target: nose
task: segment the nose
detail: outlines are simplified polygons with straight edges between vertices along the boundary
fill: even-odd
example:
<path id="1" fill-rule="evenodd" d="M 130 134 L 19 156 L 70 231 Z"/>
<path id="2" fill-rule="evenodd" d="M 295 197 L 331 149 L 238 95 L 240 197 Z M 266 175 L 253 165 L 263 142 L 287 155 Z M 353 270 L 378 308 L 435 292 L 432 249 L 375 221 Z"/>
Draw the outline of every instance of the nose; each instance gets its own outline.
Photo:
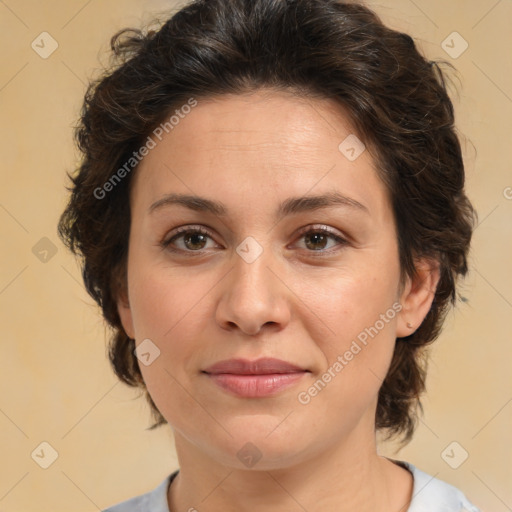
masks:
<path id="1" fill-rule="evenodd" d="M 216 312 L 216 321 L 223 329 L 230 330 L 238 329 L 246 335 L 257 335 L 263 327 L 275 330 L 282 330 L 290 320 L 290 298 L 292 294 L 273 259 L 269 249 L 265 249 L 256 260 L 249 263 L 236 253 L 234 255 L 234 267 L 222 281 L 219 290 L 220 296 Z"/>

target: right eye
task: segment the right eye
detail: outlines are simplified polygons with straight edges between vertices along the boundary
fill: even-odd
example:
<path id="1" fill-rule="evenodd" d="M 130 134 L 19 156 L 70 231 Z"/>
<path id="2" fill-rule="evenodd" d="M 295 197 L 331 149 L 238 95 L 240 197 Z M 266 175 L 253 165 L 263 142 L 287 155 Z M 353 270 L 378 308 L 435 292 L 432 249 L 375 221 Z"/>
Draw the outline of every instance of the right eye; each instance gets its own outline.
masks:
<path id="1" fill-rule="evenodd" d="M 162 247 L 173 252 L 180 252 L 199 253 L 205 250 L 205 245 L 207 242 L 207 238 L 212 239 L 211 233 L 204 228 L 199 226 L 197 227 L 183 226 L 174 231 L 170 236 L 161 242 Z M 182 247 L 175 247 L 178 240 L 182 241 Z"/>

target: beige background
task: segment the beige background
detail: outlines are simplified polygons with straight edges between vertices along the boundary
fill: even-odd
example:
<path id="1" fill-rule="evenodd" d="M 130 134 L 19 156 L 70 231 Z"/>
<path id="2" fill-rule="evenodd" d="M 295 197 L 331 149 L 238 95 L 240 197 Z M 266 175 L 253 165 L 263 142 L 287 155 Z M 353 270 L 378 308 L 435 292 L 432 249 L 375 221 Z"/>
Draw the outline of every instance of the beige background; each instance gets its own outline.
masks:
<path id="1" fill-rule="evenodd" d="M 0 0 L 0 38 L 2 61 L 0 68 L 1 163 L 0 208 L 1 257 L 0 284 L 1 351 L 0 370 L 0 510 L 5 512 L 54 511 L 94 511 L 155 487 L 177 464 L 170 430 L 146 431 L 150 414 L 144 400 L 116 380 L 109 367 L 105 351 L 106 332 L 97 308 L 85 292 L 77 265 L 56 237 L 56 223 L 66 201 L 65 171 L 75 167 L 77 155 L 73 147 L 71 129 L 76 120 L 87 81 L 106 59 L 109 37 L 118 29 L 147 22 L 156 14 L 175 8 L 175 2 L 159 0 L 64 1 Z M 434 346 L 424 416 L 413 442 L 397 454 L 391 445 L 381 447 L 383 453 L 409 461 L 425 471 L 459 487 L 485 511 L 512 511 L 512 381 L 510 372 L 512 319 L 511 229 L 512 207 L 511 141 L 512 127 L 512 31 L 512 2 L 491 0 L 395 0 L 367 2 L 392 26 L 412 33 L 430 58 L 443 58 L 457 65 L 463 87 L 455 100 L 459 130 L 464 138 L 469 195 L 480 214 L 480 224 L 475 233 L 470 274 L 461 292 L 465 299 L 449 317 L 443 335 Z M 31 453 L 45 440 L 58 452 L 58 458 L 47 470 L 39 467 Z M 455 30 L 470 44 L 456 60 L 447 55 L 440 44 Z M 30 46 L 44 30 L 58 42 L 58 49 L 44 60 Z M 450 462 L 458 460 L 465 449 L 470 457 L 457 469 L 452 469 L 440 455 L 451 442 L 457 441 Z"/>

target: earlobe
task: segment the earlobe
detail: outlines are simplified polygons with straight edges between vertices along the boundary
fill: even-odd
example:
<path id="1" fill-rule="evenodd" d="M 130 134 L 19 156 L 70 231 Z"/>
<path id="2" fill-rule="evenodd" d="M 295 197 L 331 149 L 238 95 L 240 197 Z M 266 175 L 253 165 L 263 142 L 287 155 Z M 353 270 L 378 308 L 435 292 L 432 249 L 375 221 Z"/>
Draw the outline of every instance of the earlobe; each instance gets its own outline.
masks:
<path id="1" fill-rule="evenodd" d="M 406 337 L 414 333 L 419 327 L 430 310 L 435 294 L 440 277 L 439 263 L 437 261 L 428 259 L 421 259 L 416 262 L 416 274 L 412 278 L 408 276 L 400 301 L 402 309 L 398 315 L 396 337 Z"/>

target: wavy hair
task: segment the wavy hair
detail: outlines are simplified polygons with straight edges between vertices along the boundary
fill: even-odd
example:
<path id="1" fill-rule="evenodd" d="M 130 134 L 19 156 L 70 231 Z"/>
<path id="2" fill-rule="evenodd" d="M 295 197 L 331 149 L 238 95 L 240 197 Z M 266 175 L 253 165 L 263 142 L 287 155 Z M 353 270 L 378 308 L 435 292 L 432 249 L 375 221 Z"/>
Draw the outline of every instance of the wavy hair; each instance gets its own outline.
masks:
<path id="1" fill-rule="evenodd" d="M 332 99 L 343 106 L 358 134 L 378 163 L 378 172 L 390 195 L 396 224 L 402 278 L 415 275 L 415 257 L 431 257 L 440 263 L 440 279 L 430 311 L 418 329 L 409 336 L 397 339 L 390 368 L 379 392 L 375 426 L 391 436 L 401 434 L 406 442 L 411 438 L 416 424 L 416 414 L 425 385 L 426 371 L 425 347 L 438 336 L 449 305 L 455 303 L 457 278 L 467 273 L 467 257 L 476 215 L 464 191 L 465 175 L 460 143 L 454 126 L 454 111 L 441 63 L 428 60 L 418 50 L 411 36 L 386 27 L 375 13 L 359 3 L 334 0 L 199 0 L 189 3 L 167 19 L 157 30 L 124 29 L 111 38 L 113 65 L 88 85 L 75 138 L 83 157 L 77 171 L 68 174 L 71 181 L 69 202 L 59 221 L 59 235 L 68 248 L 81 258 L 83 278 L 87 291 L 100 306 L 104 317 L 113 330 L 109 348 L 110 361 L 117 376 L 128 385 L 140 387 L 145 393 L 156 421 L 153 428 L 166 422 L 147 392 L 134 352 L 135 343 L 123 329 L 117 309 L 117 297 L 126 287 L 126 271 L 130 221 L 129 190 L 136 168 L 99 200 L 96 192 L 129 159 L 153 130 L 190 97 L 200 99 L 226 94 L 241 94 L 263 88 L 293 91 L 296 95 Z"/>

